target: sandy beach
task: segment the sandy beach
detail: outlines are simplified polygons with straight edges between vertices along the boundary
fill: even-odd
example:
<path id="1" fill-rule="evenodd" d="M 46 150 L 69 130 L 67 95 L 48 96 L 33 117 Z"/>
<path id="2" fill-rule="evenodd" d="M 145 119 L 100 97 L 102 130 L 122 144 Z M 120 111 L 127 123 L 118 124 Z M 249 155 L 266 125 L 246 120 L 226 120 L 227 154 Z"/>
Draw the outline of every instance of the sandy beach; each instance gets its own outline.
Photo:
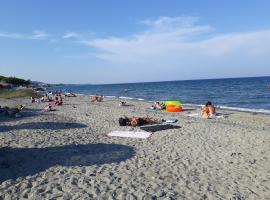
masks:
<path id="1" fill-rule="evenodd" d="M 141 101 L 126 101 L 130 106 L 118 107 L 119 101 L 114 99 L 106 99 L 102 102 L 91 103 L 86 95 L 73 98 L 64 98 L 64 106 L 58 106 L 56 111 L 45 113 L 40 111 L 46 103 L 30 103 L 29 99 L 0 100 L 0 106 L 14 106 L 18 104 L 26 104 L 26 109 L 21 112 L 22 118 L 0 117 L 0 199 L 165 199 L 235 199 L 239 200 L 256 199 L 270 199 L 270 115 L 224 110 L 218 110 L 225 118 L 205 120 L 190 117 L 186 114 L 199 112 L 198 108 L 187 107 L 183 113 L 168 113 L 164 111 L 146 110 L 152 104 Z M 142 139 L 111 137 L 106 136 L 109 132 L 117 130 L 129 130 L 131 127 L 120 127 L 117 119 L 123 115 L 167 119 L 173 117 L 179 120 L 175 124 L 181 128 L 154 132 L 150 138 Z"/>

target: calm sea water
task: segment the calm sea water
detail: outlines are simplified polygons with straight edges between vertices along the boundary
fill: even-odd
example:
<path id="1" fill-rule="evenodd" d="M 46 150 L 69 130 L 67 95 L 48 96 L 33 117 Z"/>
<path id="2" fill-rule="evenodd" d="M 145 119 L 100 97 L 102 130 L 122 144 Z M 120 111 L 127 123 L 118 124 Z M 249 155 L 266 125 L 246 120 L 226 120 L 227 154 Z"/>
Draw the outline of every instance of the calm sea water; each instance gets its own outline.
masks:
<path id="1" fill-rule="evenodd" d="M 184 104 L 201 105 L 210 100 L 217 106 L 229 109 L 232 109 L 270 113 L 270 77 L 257 77 L 253 78 L 242 78 L 220 79 L 199 80 L 177 81 L 162 82 L 140 83 L 118 84 L 94 85 L 67 85 L 59 86 L 52 89 L 56 89 L 64 91 L 72 91 L 76 93 L 90 95 L 96 94 L 101 95 L 110 96 L 113 98 L 133 99 L 151 101 L 161 101 L 169 99 L 178 99 Z"/>

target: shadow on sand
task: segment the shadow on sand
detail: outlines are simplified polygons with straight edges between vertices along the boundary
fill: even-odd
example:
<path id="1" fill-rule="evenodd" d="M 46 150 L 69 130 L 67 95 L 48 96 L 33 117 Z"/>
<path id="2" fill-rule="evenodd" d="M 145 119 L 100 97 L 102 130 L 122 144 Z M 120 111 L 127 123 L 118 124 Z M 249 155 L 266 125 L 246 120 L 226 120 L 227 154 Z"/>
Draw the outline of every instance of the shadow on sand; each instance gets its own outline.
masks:
<path id="1" fill-rule="evenodd" d="M 78 123 L 71 123 L 53 122 L 34 122 L 30 123 L 25 123 L 17 125 L 11 126 L 4 125 L 0 125 L 0 132 L 5 132 L 13 130 L 28 129 L 46 129 L 55 130 L 66 129 L 79 128 L 83 128 L 88 127 L 84 124 Z"/>
<path id="2" fill-rule="evenodd" d="M 5 116 L 2 112 L 0 115 L 0 122 L 16 121 L 26 118 L 30 117 L 34 117 L 42 114 L 43 112 L 42 113 L 41 109 L 32 109 L 26 108 L 24 109 L 19 113 L 20 117 L 16 118 L 17 117 Z"/>
<path id="3" fill-rule="evenodd" d="M 192 108 L 184 108 L 183 111 L 184 112 L 196 111 L 198 109 Z"/>
<path id="4" fill-rule="evenodd" d="M 99 165 L 107 163 L 118 163 L 134 156 L 135 152 L 133 148 L 128 146 L 117 144 L 104 144 L 100 143 L 98 144 L 76 145 L 70 145 L 53 147 L 39 148 L 12 148 L 6 147 L 0 149 L 0 182 L 10 179 L 14 180 L 20 177 L 24 177 L 33 175 L 43 171 L 57 165 L 64 166 L 84 166 Z"/>

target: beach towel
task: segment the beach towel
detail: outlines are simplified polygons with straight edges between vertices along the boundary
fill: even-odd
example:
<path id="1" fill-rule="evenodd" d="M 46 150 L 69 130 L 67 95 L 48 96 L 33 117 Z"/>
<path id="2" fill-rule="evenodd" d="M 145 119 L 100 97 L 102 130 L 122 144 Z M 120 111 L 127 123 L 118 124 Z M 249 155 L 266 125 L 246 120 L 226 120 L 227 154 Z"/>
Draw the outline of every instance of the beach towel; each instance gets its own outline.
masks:
<path id="1" fill-rule="evenodd" d="M 200 113 L 191 113 L 187 115 L 186 116 L 198 119 L 201 119 L 202 117 Z M 210 119 L 216 119 L 225 118 L 223 114 L 219 113 L 217 113 L 217 114 L 209 118 Z"/>
<path id="2" fill-rule="evenodd" d="M 113 131 L 107 134 L 110 137 L 121 137 L 136 138 L 140 138 L 145 139 L 151 136 L 151 133 L 143 131 Z"/>
<path id="3" fill-rule="evenodd" d="M 177 129 L 181 128 L 181 126 L 177 126 L 169 124 L 154 124 L 156 125 L 151 125 L 141 126 L 140 129 L 141 129 L 148 132 L 155 132 L 164 130 L 173 129 Z"/>
<path id="4" fill-rule="evenodd" d="M 189 113 L 191 114 L 187 114 L 186 116 L 194 118 L 199 118 L 197 119 L 202 118 L 201 114 L 197 113 L 196 113 Z"/>

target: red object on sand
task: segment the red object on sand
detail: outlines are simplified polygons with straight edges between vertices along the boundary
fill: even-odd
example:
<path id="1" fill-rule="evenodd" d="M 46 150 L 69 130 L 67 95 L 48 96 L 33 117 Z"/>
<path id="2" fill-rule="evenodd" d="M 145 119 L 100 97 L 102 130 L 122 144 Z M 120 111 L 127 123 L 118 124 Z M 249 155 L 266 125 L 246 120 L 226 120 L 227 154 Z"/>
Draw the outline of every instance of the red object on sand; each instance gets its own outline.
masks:
<path id="1" fill-rule="evenodd" d="M 167 106 L 166 107 L 166 111 L 169 112 L 182 112 L 183 111 L 181 106 L 169 105 Z"/>

